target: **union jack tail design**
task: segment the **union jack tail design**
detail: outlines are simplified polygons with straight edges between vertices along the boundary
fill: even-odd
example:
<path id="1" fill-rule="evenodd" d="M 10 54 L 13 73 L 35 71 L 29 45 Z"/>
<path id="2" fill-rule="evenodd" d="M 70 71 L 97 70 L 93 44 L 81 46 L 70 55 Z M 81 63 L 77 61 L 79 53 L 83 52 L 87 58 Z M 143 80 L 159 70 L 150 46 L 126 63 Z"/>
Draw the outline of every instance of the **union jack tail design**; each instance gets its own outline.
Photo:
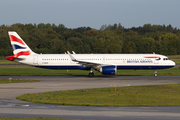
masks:
<path id="1" fill-rule="evenodd" d="M 27 56 L 31 54 L 35 54 L 27 45 L 23 40 L 16 32 L 12 31 L 9 31 L 11 32 L 8 32 L 10 40 L 12 46 L 13 52 L 14 55 L 6 57 L 6 59 L 13 61 L 14 59 L 19 57 L 22 56 Z"/>

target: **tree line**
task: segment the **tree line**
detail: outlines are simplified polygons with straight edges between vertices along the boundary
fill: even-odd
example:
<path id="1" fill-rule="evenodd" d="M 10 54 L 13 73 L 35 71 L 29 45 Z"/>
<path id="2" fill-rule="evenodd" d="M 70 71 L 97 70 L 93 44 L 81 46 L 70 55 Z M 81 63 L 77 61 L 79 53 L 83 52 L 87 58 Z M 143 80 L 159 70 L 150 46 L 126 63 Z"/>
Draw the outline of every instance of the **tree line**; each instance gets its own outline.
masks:
<path id="1" fill-rule="evenodd" d="M 167 26 L 163 25 L 157 25 L 145 24 L 139 27 L 125 28 L 120 24 L 108 25 L 102 25 L 99 30 L 94 29 L 90 27 L 80 27 L 72 29 L 66 27 L 62 24 L 57 25 L 53 24 L 46 24 L 42 23 L 38 24 L 22 24 L 18 23 L 10 26 L 4 25 L 0 25 L 0 56 L 7 56 L 13 54 L 8 34 L 8 31 L 16 31 L 26 43 L 34 52 L 39 53 L 64 53 L 67 51 L 74 51 L 77 53 L 154 53 L 166 55 L 180 55 L 180 29 L 174 28 L 170 25 Z"/>

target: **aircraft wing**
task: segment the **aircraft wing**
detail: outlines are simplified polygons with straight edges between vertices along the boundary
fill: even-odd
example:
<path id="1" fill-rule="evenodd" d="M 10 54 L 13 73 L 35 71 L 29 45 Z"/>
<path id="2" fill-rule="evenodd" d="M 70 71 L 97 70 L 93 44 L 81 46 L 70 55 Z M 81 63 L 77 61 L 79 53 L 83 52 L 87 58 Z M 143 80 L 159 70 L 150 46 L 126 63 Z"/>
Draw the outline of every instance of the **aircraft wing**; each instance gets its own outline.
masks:
<path id="1" fill-rule="evenodd" d="M 112 64 L 108 64 L 95 62 L 89 61 L 83 61 L 75 59 L 70 53 L 68 50 L 67 52 L 69 55 L 72 61 L 77 62 L 79 62 L 77 63 L 83 65 L 87 67 L 92 67 L 96 69 L 98 69 L 103 66 L 114 65 Z"/>

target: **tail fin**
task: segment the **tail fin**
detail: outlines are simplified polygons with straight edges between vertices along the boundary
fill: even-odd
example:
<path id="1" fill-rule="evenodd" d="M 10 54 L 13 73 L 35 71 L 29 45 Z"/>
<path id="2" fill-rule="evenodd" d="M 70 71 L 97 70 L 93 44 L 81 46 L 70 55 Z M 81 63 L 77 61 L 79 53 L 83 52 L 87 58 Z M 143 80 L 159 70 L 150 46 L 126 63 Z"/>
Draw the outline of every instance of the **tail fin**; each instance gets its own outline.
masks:
<path id="1" fill-rule="evenodd" d="M 28 46 L 23 40 L 16 32 L 12 31 L 13 32 L 10 31 L 8 32 L 9 36 L 13 51 L 14 55 L 14 57 L 18 58 L 19 56 L 24 55 L 26 56 L 31 54 L 35 54 Z"/>
<path id="2" fill-rule="evenodd" d="M 17 33 L 13 31 L 10 31 L 8 32 L 10 40 L 12 46 L 13 52 L 14 55 L 6 57 L 6 59 L 11 60 L 13 61 L 14 59 L 19 57 L 20 56 L 27 56 L 33 54 L 35 54 L 28 46 L 23 40 Z"/>

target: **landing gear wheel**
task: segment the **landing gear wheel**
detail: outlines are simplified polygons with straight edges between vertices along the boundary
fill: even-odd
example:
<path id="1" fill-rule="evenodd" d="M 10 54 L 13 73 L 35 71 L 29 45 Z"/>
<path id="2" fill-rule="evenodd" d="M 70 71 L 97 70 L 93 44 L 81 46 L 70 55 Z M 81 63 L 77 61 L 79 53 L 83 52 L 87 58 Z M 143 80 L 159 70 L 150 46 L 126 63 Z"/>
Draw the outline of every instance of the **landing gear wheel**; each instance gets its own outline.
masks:
<path id="1" fill-rule="evenodd" d="M 88 75 L 89 77 L 93 77 L 94 75 L 93 71 L 92 73 L 89 73 Z"/>
<path id="2" fill-rule="evenodd" d="M 154 71 L 154 76 L 157 77 L 158 75 L 156 69 Z"/>
<path id="3" fill-rule="evenodd" d="M 158 76 L 156 72 L 154 75 L 156 78 Z"/>

